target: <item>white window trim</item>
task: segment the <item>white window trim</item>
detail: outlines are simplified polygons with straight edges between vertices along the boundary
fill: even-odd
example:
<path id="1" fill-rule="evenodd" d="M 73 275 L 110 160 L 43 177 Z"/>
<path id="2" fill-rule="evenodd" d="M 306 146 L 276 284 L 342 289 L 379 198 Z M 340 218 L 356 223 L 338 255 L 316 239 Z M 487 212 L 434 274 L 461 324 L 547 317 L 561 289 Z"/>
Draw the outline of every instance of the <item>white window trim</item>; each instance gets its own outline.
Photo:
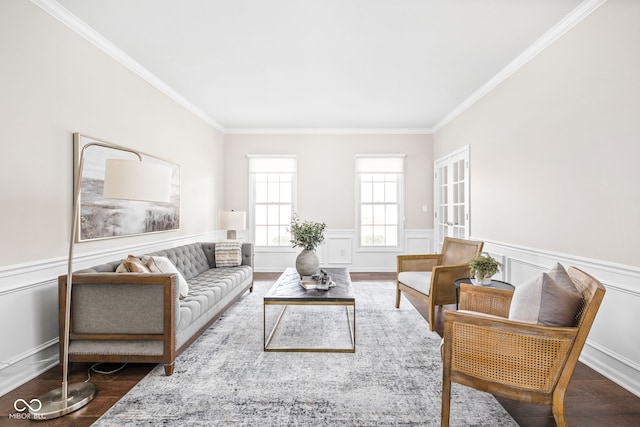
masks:
<path id="1" fill-rule="evenodd" d="M 289 245 L 275 246 L 255 245 L 256 240 L 255 235 L 255 181 L 252 175 L 258 172 L 252 172 L 248 167 L 249 195 L 248 205 L 250 210 L 249 219 L 249 230 L 248 234 L 252 242 L 254 242 L 254 250 L 260 252 L 283 253 L 293 253 L 297 251 Z M 292 212 L 297 212 L 297 180 L 298 176 L 297 171 L 297 156 L 292 154 L 267 154 L 263 155 L 249 154 L 247 156 L 248 159 L 255 158 L 291 158 L 296 160 L 296 170 L 292 172 L 293 176 L 292 183 Z"/>
<path id="2" fill-rule="evenodd" d="M 370 253 L 395 252 L 404 252 L 404 238 L 405 234 L 404 225 L 405 221 L 404 210 L 404 162 L 405 154 L 357 154 L 354 159 L 356 163 L 358 158 L 402 158 L 402 171 L 390 172 L 385 173 L 397 173 L 399 177 L 398 182 L 399 187 L 398 196 L 398 237 L 398 244 L 393 246 L 363 246 L 361 243 L 361 226 L 360 222 L 361 216 L 361 197 L 360 174 L 367 171 L 358 171 L 356 166 L 354 177 L 356 193 L 355 202 L 355 208 L 356 216 L 355 221 L 356 227 L 356 247 L 355 252 Z M 379 172 L 371 172 L 374 173 L 381 173 Z"/>

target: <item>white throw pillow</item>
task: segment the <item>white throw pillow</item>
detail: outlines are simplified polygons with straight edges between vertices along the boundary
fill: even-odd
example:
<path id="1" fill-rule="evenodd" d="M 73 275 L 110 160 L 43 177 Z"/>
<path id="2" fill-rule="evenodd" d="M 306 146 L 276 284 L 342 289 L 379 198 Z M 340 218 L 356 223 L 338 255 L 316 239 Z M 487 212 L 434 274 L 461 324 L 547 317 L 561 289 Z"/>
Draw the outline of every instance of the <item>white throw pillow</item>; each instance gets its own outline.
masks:
<path id="1" fill-rule="evenodd" d="M 179 288 L 180 298 L 184 298 L 187 296 L 189 289 L 187 281 L 185 280 L 183 276 L 175 266 L 167 257 L 161 256 L 145 256 L 141 257 L 145 263 L 149 268 L 152 273 L 177 273 Z"/>

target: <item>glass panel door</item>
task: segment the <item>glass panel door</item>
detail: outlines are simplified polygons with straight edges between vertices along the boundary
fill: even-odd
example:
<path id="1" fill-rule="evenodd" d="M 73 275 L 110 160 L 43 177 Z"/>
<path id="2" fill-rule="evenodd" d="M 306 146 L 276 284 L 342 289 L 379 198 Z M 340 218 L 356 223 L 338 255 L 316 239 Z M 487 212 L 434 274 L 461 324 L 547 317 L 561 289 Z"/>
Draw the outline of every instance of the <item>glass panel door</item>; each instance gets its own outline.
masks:
<path id="1" fill-rule="evenodd" d="M 435 162 L 434 169 L 436 173 L 434 181 L 435 185 L 434 194 L 435 199 L 434 204 L 436 208 L 434 214 L 434 227 L 436 243 L 436 252 L 440 251 L 444 237 L 469 238 L 469 177 L 468 146 Z"/>

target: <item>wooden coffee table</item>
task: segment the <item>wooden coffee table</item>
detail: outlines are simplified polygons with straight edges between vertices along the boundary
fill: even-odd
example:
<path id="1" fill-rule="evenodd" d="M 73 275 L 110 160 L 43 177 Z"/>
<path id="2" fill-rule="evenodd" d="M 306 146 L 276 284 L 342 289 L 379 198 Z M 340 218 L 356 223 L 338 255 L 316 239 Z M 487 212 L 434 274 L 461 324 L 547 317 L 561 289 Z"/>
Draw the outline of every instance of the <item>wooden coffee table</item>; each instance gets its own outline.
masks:
<path id="1" fill-rule="evenodd" d="M 355 298 L 348 270 L 343 268 L 327 268 L 325 269 L 337 285 L 326 291 L 312 289 L 306 290 L 300 284 L 300 277 L 295 269 L 291 267 L 286 269 L 276 282 L 264 297 L 263 306 L 263 345 L 264 351 L 309 352 L 355 352 L 356 333 L 355 329 L 356 313 Z M 333 347 L 277 347 L 269 346 L 287 309 L 291 305 L 324 306 L 345 306 L 346 314 L 352 346 L 347 348 Z M 267 309 L 268 305 L 279 305 L 283 307 L 273 327 L 267 337 Z"/>

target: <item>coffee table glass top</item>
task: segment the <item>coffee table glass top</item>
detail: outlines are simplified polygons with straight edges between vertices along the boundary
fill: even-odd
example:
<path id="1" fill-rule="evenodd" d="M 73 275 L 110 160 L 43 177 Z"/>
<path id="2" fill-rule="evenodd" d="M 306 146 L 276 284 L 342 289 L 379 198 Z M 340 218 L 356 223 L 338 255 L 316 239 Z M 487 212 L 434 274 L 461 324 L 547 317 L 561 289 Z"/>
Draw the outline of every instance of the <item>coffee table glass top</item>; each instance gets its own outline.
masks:
<path id="1" fill-rule="evenodd" d="M 264 301 L 305 301 L 350 302 L 355 301 L 355 298 L 348 270 L 344 268 L 325 268 L 331 278 L 337 285 L 325 291 L 313 289 L 306 290 L 300 284 L 300 277 L 294 267 L 289 267 L 285 271 L 264 297 Z"/>

